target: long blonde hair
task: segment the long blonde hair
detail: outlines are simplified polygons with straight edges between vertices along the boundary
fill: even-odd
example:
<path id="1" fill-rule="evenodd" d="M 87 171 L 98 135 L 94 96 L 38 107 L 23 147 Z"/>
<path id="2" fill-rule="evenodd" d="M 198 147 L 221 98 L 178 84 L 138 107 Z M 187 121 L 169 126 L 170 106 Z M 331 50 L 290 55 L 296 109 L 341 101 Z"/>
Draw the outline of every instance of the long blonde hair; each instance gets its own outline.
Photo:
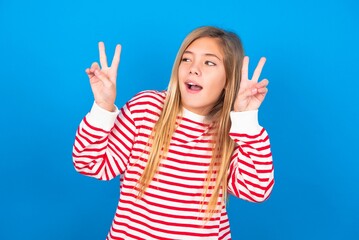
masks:
<path id="1" fill-rule="evenodd" d="M 205 210 L 207 220 L 227 201 L 227 175 L 231 157 L 234 147 L 234 143 L 229 136 L 229 132 L 231 124 L 230 119 L 230 112 L 233 108 L 233 104 L 239 88 L 242 64 L 244 53 L 241 42 L 237 35 L 219 28 L 206 26 L 198 28 L 191 32 L 184 40 L 177 54 L 172 70 L 171 78 L 168 86 L 167 93 L 162 112 L 152 131 L 148 145 L 150 147 L 148 160 L 143 173 L 138 181 L 139 189 L 138 197 L 141 198 L 157 172 L 162 158 L 165 158 L 169 149 L 171 138 L 176 129 L 176 120 L 182 109 L 180 88 L 179 90 L 178 70 L 184 52 L 192 42 L 200 38 L 207 37 L 218 39 L 224 55 L 224 63 L 226 75 L 226 82 L 224 90 L 215 105 L 209 113 L 207 117 L 213 123 L 211 128 L 213 136 L 212 154 L 212 158 L 205 181 L 202 206 L 203 207 L 207 194 L 211 192 L 207 208 Z M 210 186 L 212 178 L 216 179 L 214 186 Z M 218 201 L 222 191 L 221 205 L 218 205 Z"/>

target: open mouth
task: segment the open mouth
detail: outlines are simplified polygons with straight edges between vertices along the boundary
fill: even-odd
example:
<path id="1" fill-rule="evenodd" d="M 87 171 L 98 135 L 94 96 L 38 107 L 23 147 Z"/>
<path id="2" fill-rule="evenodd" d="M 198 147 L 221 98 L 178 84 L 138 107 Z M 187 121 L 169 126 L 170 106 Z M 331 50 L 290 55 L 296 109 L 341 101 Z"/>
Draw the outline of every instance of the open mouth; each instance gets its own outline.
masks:
<path id="1" fill-rule="evenodd" d="M 192 82 L 187 82 L 186 85 L 189 90 L 194 91 L 199 91 L 203 89 L 203 87 Z"/>

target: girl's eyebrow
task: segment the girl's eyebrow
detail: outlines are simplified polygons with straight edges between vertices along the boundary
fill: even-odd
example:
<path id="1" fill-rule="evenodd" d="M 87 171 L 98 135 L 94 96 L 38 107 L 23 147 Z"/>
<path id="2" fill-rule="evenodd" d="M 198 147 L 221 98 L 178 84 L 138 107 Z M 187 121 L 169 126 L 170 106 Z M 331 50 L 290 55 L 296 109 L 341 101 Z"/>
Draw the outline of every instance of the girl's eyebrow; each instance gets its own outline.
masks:
<path id="1" fill-rule="evenodd" d="M 220 60 L 221 62 L 221 59 L 216 55 L 212 53 L 204 53 L 206 54 L 202 54 L 206 56 L 211 56 L 216 58 Z M 186 53 L 191 54 L 195 54 L 192 52 L 187 50 L 183 53 L 185 54 Z"/>

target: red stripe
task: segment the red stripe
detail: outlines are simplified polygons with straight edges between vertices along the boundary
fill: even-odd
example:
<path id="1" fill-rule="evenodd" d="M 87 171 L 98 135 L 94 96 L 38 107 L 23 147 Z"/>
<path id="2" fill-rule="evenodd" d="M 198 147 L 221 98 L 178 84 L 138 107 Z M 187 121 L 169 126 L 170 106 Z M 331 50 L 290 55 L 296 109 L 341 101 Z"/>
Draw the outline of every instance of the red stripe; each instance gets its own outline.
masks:
<path id="1" fill-rule="evenodd" d="M 141 92 L 136 95 L 129 103 L 135 105 L 140 100 L 138 99 L 143 99 L 148 98 L 153 100 L 159 104 L 157 105 L 163 105 L 165 97 L 165 94 L 159 92 L 153 91 L 147 91 L 145 92 Z"/>
<path id="2" fill-rule="evenodd" d="M 88 147 L 84 149 L 81 152 L 75 145 L 74 148 L 75 146 L 75 150 L 76 152 L 89 153 L 95 153 L 93 152 L 98 153 L 104 151 L 106 148 L 105 144 L 102 148 L 92 148 Z"/>
<path id="3" fill-rule="evenodd" d="M 103 168 L 105 163 L 106 162 L 102 161 L 101 160 L 100 165 L 97 171 L 95 172 L 79 171 L 81 173 L 87 175 L 96 177 Z M 90 169 L 90 167 L 87 168 Z M 92 168 L 91 169 L 92 171 Z"/>
<path id="4" fill-rule="evenodd" d="M 92 134 L 87 131 L 85 130 L 87 129 L 82 129 L 83 133 L 87 134 L 86 135 L 96 139 L 100 139 L 104 136 L 100 136 Z"/>
<path id="5" fill-rule="evenodd" d="M 138 232 L 155 239 L 160 239 L 158 236 L 151 234 L 150 234 L 146 231 L 143 230 L 139 228 L 133 227 L 133 225 L 138 226 L 144 226 L 141 224 L 132 224 L 134 222 L 132 218 L 126 216 L 122 218 L 125 218 L 131 221 L 131 224 L 131 225 L 122 222 L 118 222 L 114 221 L 114 225 L 118 227 L 123 226 L 126 228 L 130 229 L 136 232 Z M 125 232 L 121 230 L 118 230 L 113 227 L 112 230 L 114 232 L 122 233 L 128 236 L 129 233 L 127 231 Z M 169 240 L 171 239 L 165 238 L 161 238 L 161 239 L 165 240 Z M 138 238 L 141 239 L 143 238 Z M 135 239 L 137 239 L 136 237 Z"/>
<path id="6" fill-rule="evenodd" d="M 201 147 L 197 146 L 196 147 L 184 145 L 182 144 L 171 143 L 170 146 L 174 146 L 180 148 L 191 150 L 196 150 L 207 151 L 212 152 L 212 148 L 208 147 L 209 146 L 205 147 Z"/>
<path id="7" fill-rule="evenodd" d="M 169 149 L 169 153 L 171 153 L 182 156 L 186 157 L 201 158 L 206 159 L 210 159 L 213 157 L 210 155 L 196 154 L 190 153 L 186 153 L 178 151 L 171 149 Z M 196 150 L 198 149 L 194 148 L 192 149 Z"/>
<path id="8" fill-rule="evenodd" d="M 159 105 L 148 100 L 146 101 L 136 101 L 135 104 L 131 105 L 131 107 L 136 106 L 138 109 L 141 106 L 145 106 L 147 108 L 150 106 L 152 106 L 156 108 L 161 111 L 162 110 L 162 106 Z"/>
<path id="9" fill-rule="evenodd" d="M 82 154 L 83 155 L 77 155 L 74 153 L 73 152 L 73 157 L 77 158 L 78 159 L 84 159 L 82 158 L 91 159 L 95 159 L 93 160 L 101 159 L 103 158 L 103 154 L 101 155 L 94 156 L 90 155 L 86 155 Z M 76 163 L 81 163 L 81 161 L 75 160 Z M 85 162 L 87 162 L 86 160 Z"/>
<path id="10" fill-rule="evenodd" d="M 96 143 L 100 144 L 101 143 L 105 142 L 108 137 L 107 136 L 107 135 L 100 137 L 96 137 L 97 141 L 93 141 L 91 140 L 86 136 L 81 133 L 81 131 L 78 131 L 77 133 L 77 137 L 81 137 L 82 138 L 87 142 L 91 144 Z M 85 133 L 87 135 L 89 134 L 85 129 L 81 129 L 83 133 Z M 81 142 L 83 141 L 78 140 Z"/>
<path id="11" fill-rule="evenodd" d="M 116 150 L 120 152 L 123 151 L 119 148 L 123 148 L 122 147 L 126 149 L 128 153 L 129 152 L 131 151 L 131 147 L 133 146 L 129 145 L 129 146 L 120 139 L 119 137 L 112 135 L 113 138 L 119 142 L 119 146 L 116 146 L 118 145 L 114 143 L 110 138 L 109 143 L 109 144 L 113 145 Z"/>
<path id="12" fill-rule="evenodd" d="M 141 123 L 142 121 L 142 124 L 138 126 L 139 128 L 144 127 L 149 127 L 145 124 L 149 124 L 149 123 L 154 125 L 157 121 L 158 120 L 155 120 L 153 116 L 148 116 L 150 117 L 144 116 L 142 117 L 138 117 L 136 118 L 136 122 Z"/>
<path id="13" fill-rule="evenodd" d="M 238 138 L 243 137 L 252 139 L 256 139 L 260 137 L 265 131 L 265 130 L 263 127 L 260 132 L 261 133 L 255 134 L 257 135 L 252 135 L 241 133 L 230 133 L 231 136 Z"/>
<path id="14" fill-rule="evenodd" d="M 267 187 L 266 192 L 268 192 L 268 190 L 269 190 L 273 187 L 274 183 L 274 179 L 272 179 L 270 183 L 269 183 Z M 269 196 L 268 194 L 268 196 L 267 199 Z"/>
<path id="15" fill-rule="evenodd" d="M 247 144 L 254 144 L 263 143 L 267 143 L 269 139 L 269 138 L 268 134 L 264 139 L 255 140 L 251 141 L 246 141 Z"/>
<path id="16" fill-rule="evenodd" d="M 232 133 L 230 133 L 230 136 L 235 139 L 233 140 L 237 143 L 244 142 L 247 144 L 254 144 L 267 143 L 269 139 L 269 138 L 268 134 L 265 138 L 261 139 L 260 138 L 255 140 L 248 141 L 247 139 L 245 140 L 237 138 L 234 137 Z"/>
<path id="17" fill-rule="evenodd" d="M 207 170 L 202 170 L 186 169 L 177 167 L 165 164 L 160 165 L 165 168 L 166 168 L 179 171 L 184 171 L 189 174 L 194 173 L 200 174 L 207 173 Z"/>
<path id="18" fill-rule="evenodd" d="M 107 175 L 106 174 L 107 178 L 107 179 L 111 179 L 112 178 L 116 176 L 114 175 L 116 175 L 108 158 L 106 154 L 104 157 L 104 158 L 106 162 L 106 166 L 107 166 L 105 169 L 109 169 L 111 173 L 111 177 L 110 177 Z M 106 171 L 107 174 L 107 170 Z"/>
<path id="19" fill-rule="evenodd" d="M 176 133 L 180 135 L 180 136 L 184 136 L 185 138 L 189 138 L 194 139 L 200 137 L 196 135 L 189 134 L 183 131 L 177 129 L 175 132 Z"/>
<path id="20" fill-rule="evenodd" d="M 233 192 L 234 190 L 233 194 L 238 197 L 240 197 L 240 194 L 237 188 L 236 187 L 235 183 L 237 182 L 236 178 L 235 171 L 230 171 L 233 173 L 230 176 L 231 180 L 229 184 L 228 182 L 228 186 L 232 186 Z"/>
<path id="21" fill-rule="evenodd" d="M 201 125 L 197 123 L 200 127 L 199 129 L 198 126 L 194 126 L 192 127 L 188 125 L 185 125 L 189 123 L 185 122 L 182 121 L 179 126 L 179 127 L 192 131 L 202 133 L 208 128 L 208 125 L 201 124 Z M 193 126 L 193 122 L 189 122 L 192 124 Z M 183 120 L 185 120 L 184 118 Z"/>
<path id="22" fill-rule="evenodd" d="M 135 200 L 134 200 L 128 201 L 130 200 L 123 200 L 121 197 L 120 202 L 122 203 L 131 205 L 135 208 L 141 209 L 153 215 L 165 217 L 170 218 L 176 218 L 180 215 L 171 214 L 167 213 L 167 211 L 162 211 L 160 212 L 152 210 L 145 206 L 152 206 L 162 208 L 164 207 L 162 205 L 158 206 L 154 203 L 150 202 L 143 198 L 140 200 L 146 203 L 145 205 L 137 203 L 139 202 Z M 200 221 L 204 220 L 204 219 L 198 216 L 194 216 L 200 213 L 198 209 L 195 210 L 191 209 L 191 211 L 185 211 L 186 215 L 181 215 L 181 219 L 194 220 L 200 220 Z M 212 221 L 218 221 L 220 217 L 213 217 L 209 220 Z M 138 197 L 132 194 L 128 194 L 128 196 L 132 197 L 135 199 Z M 166 207 L 165 205 L 165 209 L 168 209 L 167 205 Z M 123 215 L 119 216 L 117 217 L 123 217 L 121 216 Z"/>
<path id="23" fill-rule="evenodd" d="M 154 116 L 157 116 L 158 118 L 159 114 L 159 113 L 153 111 L 148 109 L 141 109 L 137 110 L 132 110 L 132 112 L 135 116 L 135 114 L 139 114 L 148 113 Z M 134 116 L 134 120 L 136 123 L 139 119 L 135 117 Z"/>
<path id="24" fill-rule="evenodd" d="M 133 235 L 124 230 L 120 230 L 114 229 L 114 226 L 112 226 L 111 229 L 110 234 L 109 234 L 112 239 L 117 240 L 126 240 L 123 238 L 116 237 L 112 235 L 112 232 L 115 232 L 120 233 L 128 237 L 130 237 L 137 240 L 146 240 L 142 238 L 140 238 L 136 235 Z"/>
<path id="25" fill-rule="evenodd" d="M 260 147 L 254 147 L 247 142 L 245 144 L 241 144 L 241 147 L 244 148 L 255 149 L 257 151 L 263 151 L 269 149 L 270 149 L 270 144 Z"/>
<path id="26" fill-rule="evenodd" d="M 114 154 L 116 154 L 117 158 L 114 158 L 114 162 L 116 166 L 119 171 L 120 175 L 121 174 L 123 173 L 125 169 L 122 169 L 119 164 L 117 160 L 121 161 L 122 165 L 124 166 L 128 165 L 127 164 L 126 165 L 127 161 L 123 159 L 123 158 L 119 156 L 117 152 L 114 150 L 112 146 L 109 146 L 109 147 Z M 127 156 L 125 155 L 123 154 L 123 156 Z M 122 155 L 122 152 L 121 153 Z"/>
<path id="27" fill-rule="evenodd" d="M 270 158 L 272 155 L 272 153 L 270 152 L 266 154 L 260 154 L 251 152 L 247 152 L 249 156 L 254 156 L 260 158 Z"/>
<path id="28" fill-rule="evenodd" d="M 205 225 L 205 226 L 197 224 L 184 223 L 174 222 L 177 219 L 182 219 L 182 217 L 177 215 L 173 215 L 173 217 L 171 217 L 172 222 L 151 218 L 147 215 L 143 214 L 138 211 L 128 208 L 122 207 L 124 208 L 120 208 L 119 206 L 118 210 L 121 211 L 125 211 L 131 213 L 129 214 L 135 216 L 135 215 L 150 221 L 151 223 L 155 223 L 162 224 L 169 226 L 181 227 L 200 228 L 209 229 L 213 229 L 218 228 L 218 225 Z M 121 214 L 120 216 L 117 212 L 116 215 L 116 216 L 120 218 L 121 218 Z M 154 214 L 153 214 L 151 215 L 156 215 Z"/>
<path id="29" fill-rule="evenodd" d="M 206 124 L 194 121 L 188 118 L 184 117 L 183 116 L 182 121 L 183 121 L 187 122 L 191 124 L 200 125 L 198 126 L 204 127 L 206 128 L 210 126 L 209 124 Z"/>
<path id="30" fill-rule="evenodd" d="M 227 226 L 220 228 L 219 231 L 221 233 L 225 233 L 218 239 L 225 239 L 226 236 L 230 234 L 230 229 L 228 224 Z"/>
<path id="31" fill-rule="evenodd" d="M 261 162 L 254 160 L 253 159 L 253 163 L 256 165 L 268 165 L 272 166 L 273 165 L 272 161 L 259 161 Z"/>
<path id="32" fill-rule="evenodd" d="M 132 225 L 125 224 L 121 222 L 114 221 L 115 225 L 119 226 L 121 225 L 125 225 L 130 229 L 135 229 L 139 232 L 153 238 L 158 239 L 164 240 L 167 239 L 172 239 L 170 238 L 166 238 L 157 236 L 141 229 L 132 227 L 134 225 L 145 227 L 155 231 L 167 234 L 179 235 L 183 236 L 202 237 L 212 237 L 216 236 L 216 233 L 200 233 L 190 232 L 180 231 L 168 230 L 152 226 L 152 225 L 147 224 L 132 217 L 125 215 L 121 218 L 125 218 L 131 221 L 131 223 L 137 223 Z"/>
<path id="33" fill-rule="evenodd" d="M 205 178 L 203 177 L 188 177 L 188 176 L 172 174 L 165 171 L 160 171 L 158 174 L 161 176 L 165 176 L 174 178 L 180 180 L 194 181 L 203 182 L 205 181 Z M 211 181 L 215 181 L 217 179 L 215 178 L 211 178 Z"/>
<path id="34" fill-rule="evenodd" d="M 243 174 L 255 179 L 256 179 L 261 182 L 265 182 L 268 181 L 268 178 L 261 178 L 257 175 L 252 173 L 250 173 L 240 168 L 238 168 L 238 169 L 240 173 L 240 174 L 244 175 Z"/>

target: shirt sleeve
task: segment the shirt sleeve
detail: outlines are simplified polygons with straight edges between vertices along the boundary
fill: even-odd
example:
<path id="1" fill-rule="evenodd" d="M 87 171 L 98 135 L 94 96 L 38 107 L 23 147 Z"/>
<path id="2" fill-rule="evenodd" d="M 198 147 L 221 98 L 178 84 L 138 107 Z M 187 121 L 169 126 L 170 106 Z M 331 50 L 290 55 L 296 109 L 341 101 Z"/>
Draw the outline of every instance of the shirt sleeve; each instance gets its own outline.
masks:
<path id="1" fill-rule="evenodd" d="M 80 173 L 89 176 L 102 180 L 109 180 L 121 174 L 126 170 L 134 140 L 136 133 L 136 127 L 127 103 L 124 107 L 119 110 L 116 108 L 115 112 L 110 112 L 103 109 L 94 102 L 92 109 L 84 118 L 81 122 L 76 133 L 76 137 L 73 147 L 73 161 L 75 169 Z"/>
<path id="2" fill-rule="evenodd" d="M 258 124 L 258 110 L 253 111 L 239 112 L 231 112 L 231 123 L 230 136 L 236 144 L 230 163 L 228 178 L 228 191 L 238 197 L 253 202 L 262 202 L 268 198 L 272 190 L 274 183 L 274 171 L 271 151 L 269 137 L 265 129 Z"/>

